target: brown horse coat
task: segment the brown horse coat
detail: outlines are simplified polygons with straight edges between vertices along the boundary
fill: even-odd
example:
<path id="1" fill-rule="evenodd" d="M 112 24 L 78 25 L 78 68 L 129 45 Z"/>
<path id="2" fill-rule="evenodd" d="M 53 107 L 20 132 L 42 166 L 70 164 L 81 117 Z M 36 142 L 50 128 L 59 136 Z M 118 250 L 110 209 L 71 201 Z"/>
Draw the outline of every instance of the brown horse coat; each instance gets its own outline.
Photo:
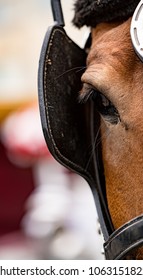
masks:
<path id="1" fill-rule="evenodd" d="M 102 153 L 105 173 L 107 198 L 110 214 L 115 228 L 119 227 L 131 219 L 143 213 L 143 205 L 142 201 L 143 191 L 143 123 L 143 65 L 135 53 L 131 44 L 130 31 L 130 18 L 125 23 L 101 23 L 92 29 L 92 45 L 87 58 L 87 69 L 81 78 L 84 85 L 83 89 L 80 94 L 82 100 L 86 94 L 85 89 L 87 84 L 91 88 L 96 89 L 112 103 L 118 112 L 119 116 L 116 123 L 112 121 L 113 116 L 109 114 L 105 116 L 101 114 L 101 119 Z M 130 258 L 143 259 L 143 255 L 138 252 Z"/>

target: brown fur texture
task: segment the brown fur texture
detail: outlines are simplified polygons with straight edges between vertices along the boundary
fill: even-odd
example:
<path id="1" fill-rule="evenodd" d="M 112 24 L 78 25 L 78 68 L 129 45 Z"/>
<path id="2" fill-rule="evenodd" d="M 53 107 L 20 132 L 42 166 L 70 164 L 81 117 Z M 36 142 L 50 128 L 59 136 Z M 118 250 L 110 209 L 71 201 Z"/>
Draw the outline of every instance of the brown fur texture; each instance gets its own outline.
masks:
<path id="1" fill-rule="evenodd" d="M 143 65 L 134 52 L 131 42 L 129 29 L 130 27 L 130 19 L 122 24 L 100 24 L 95 28 L 92 29 L 92 44 L 87 61 L 87 69 L 82 77 L 82 82 L 86 84 L 90 84 L 93 88 L 97 88 L 101 92 L 112 102 L 119 112 L 120 120 L 117 124 L 112 124 L 101 115 L 101 130 L 102 142 L 103 160 L 105 173 L 106 183 L 107 198 L 109 209 L 115 229 L 118 228 L 131 219 L 143 213 L 143 205 L 142 201 L 143 193 Z M 142 250 L 138 250 L 130 257 L 133 259 L 143 259 L 143 254 Z"/>

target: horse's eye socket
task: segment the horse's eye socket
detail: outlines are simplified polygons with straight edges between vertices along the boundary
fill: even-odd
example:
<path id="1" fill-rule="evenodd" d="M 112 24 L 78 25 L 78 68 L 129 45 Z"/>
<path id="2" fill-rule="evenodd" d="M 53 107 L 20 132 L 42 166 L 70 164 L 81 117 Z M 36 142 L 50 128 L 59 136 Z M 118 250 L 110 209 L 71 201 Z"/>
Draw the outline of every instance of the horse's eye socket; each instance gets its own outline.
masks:
<path id="1" fill-rule="evenodd" d="M 117 124 L 118 123 L 120 118 L 117 110 L 113 104 L 112 104 L 110 100 L 105 97 L 102 93 L 96 90 L 92 90 L 91 97 L 95 104 L 96 109 L 97 109 L 102 116 L 108 121 L 113 124 Z"/>

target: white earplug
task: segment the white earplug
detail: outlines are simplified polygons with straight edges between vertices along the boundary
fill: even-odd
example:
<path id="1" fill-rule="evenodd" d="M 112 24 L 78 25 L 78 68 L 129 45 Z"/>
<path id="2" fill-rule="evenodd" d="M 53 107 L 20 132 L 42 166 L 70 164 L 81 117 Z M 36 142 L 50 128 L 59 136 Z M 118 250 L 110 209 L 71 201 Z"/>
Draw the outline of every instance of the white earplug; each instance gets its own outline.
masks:
<path id="1" fill-rule="evenodd" d="M 143 63 L 143 0 L 141 0 L 136 8 L 132 18 L 130 30 L 131 38 L 134 49 L 138 56 L 141 60 Z"/>

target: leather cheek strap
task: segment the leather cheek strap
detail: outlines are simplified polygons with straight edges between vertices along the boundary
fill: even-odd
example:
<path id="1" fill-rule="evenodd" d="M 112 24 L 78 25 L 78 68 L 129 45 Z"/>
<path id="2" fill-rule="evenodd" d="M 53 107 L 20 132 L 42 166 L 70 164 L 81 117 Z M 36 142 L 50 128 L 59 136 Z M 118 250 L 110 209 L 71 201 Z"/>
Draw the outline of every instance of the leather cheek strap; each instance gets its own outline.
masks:
<path id="1" fill-rule="evenodd" d="M 108 241 L 104 243 L 104 246 L 106 259 L 111 260 L 117 260 L 122 259 L 128 255 L 132 250 L 141 246 L 142 244 L 143 246 L 143 215 L 141 215 L 130 221 L 115 231 L 111 235 L 108 240 Z"/>

